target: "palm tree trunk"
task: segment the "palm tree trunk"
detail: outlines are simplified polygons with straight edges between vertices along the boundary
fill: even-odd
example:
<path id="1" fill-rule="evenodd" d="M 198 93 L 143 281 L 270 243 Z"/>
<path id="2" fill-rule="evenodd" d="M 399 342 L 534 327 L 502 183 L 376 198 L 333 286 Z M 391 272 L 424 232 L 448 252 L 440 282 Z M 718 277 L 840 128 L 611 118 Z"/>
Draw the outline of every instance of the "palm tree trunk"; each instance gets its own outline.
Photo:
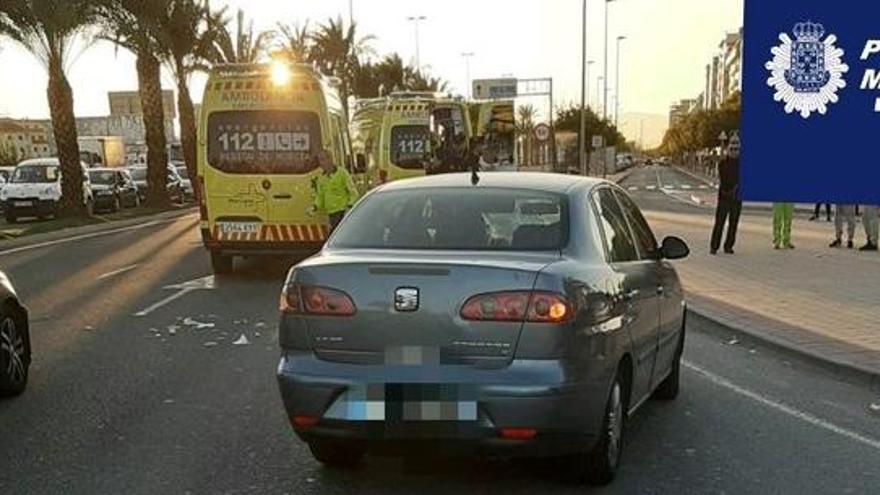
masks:
<path id="1" fill-rule="evenodd" d="M 192 180 L 194 185 L 196 185 L 197 169 L 197 152 L 196 148 L 197 142 L 197 131 L 195 117 L 195 113 L 186 78 L 186 73 L 183 67 L 184 65 L 182 60 L 177 60 L 176 66 L 178 93 L 178 109 L 181 131 L 181 146 L 188 175 Z M 199 203 L 201 192 L 199 187 L 194 187 L 195 199 Z"/>
<path id="2" fill-rule="evenodd" d="M 167 146 L 165 135 L 163 105 L 161 92 L 160 63 L 154 54 L 148 51 L 139 51 L 137 55 L 136 66 L 138 77 L 139 93 L 142 104 L 142 110 L 146 136 L 147 154 L 147 205 L 155 207 L 166 207 L 170 204 L 167 189 L 167 169 L 168 165 Z"/>
<path id="3" fill-rule="evenodd" d="M 54 135 L 57 147 L 62 175 L 61 185 L 62 189 L 62 195 L 58 210 L 59 215 L 67 217 L 82 216 L 88 214 L 84 203 L 82 183 L 83 179 L 78 147 L 76 123 L 73 108 L 73 100 L 72 91 L 59 60 L 51 59 L 49 63 L 48 71 L 49 79 L 47 94 Z"/>

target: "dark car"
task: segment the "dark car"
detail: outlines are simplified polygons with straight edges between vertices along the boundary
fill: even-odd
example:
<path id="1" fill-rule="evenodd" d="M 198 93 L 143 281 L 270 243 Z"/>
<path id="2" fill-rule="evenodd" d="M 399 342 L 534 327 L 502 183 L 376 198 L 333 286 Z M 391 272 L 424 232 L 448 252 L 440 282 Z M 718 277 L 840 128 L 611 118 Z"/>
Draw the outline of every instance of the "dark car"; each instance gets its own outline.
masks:
<path id="1" fill-rule="evenodd" d="M 29 337 L 28 312 L 20 302 L 8 278 L 4 273 L 0 271 L 0 298 L 2 302 L 0 306 L 0 396 L 17 395 L 24 391 L 27 383 L 29 367 L 31 359 L 31 350 Z"/>
<path id="2" fill-rule="evenodd" d="M 140 199 L 137 186 L 127 170 L 118 168 L 94 168 L 89 170 L 89 174 L 95 211 L 106 211 L 117 212 L 126 207 L 135 207 L 140 205 Z"/>
<path id="3" fill-rule="evenodd" d="M 184 193 L 182 180 L 173 166 L 169 165 L 168 168 L 166 185 L 170 200 L 174 203 L 180 203 L 184 202 Z M 127 168 L 138 188 L 138 193 L 142 202 L 146 200 L 147 188 L 147 167 L 143 166 L 136 166 Z"/>
<path id="4" fill-rule="evenodd" d="M 504 456 L 562 456 L 579 479 L 596 483 L 610 482 L 618 466 L 626 417 L 651 396 L 668 400 L 677 397 L 685 327 L 684 293 L 671 260 L 688 256 L 686 243 L 672 236 L 659 245 L 638 208 L 620 187 L 605 181 L 565 175 L 500 172 L 480 175 L 474 186 L 470 174 L 451 174 L 391 183 L 374 190 L 353 208 L 319 254 L 291 268 L 281 298 L 280 343 L 282 354 L 277 373 L 281 395 L 293 428 L 321 463 L 340 466 L 354 465 L 367 451 L 397 449 L 428 440 L 432 449 L 449 447 Z"/>

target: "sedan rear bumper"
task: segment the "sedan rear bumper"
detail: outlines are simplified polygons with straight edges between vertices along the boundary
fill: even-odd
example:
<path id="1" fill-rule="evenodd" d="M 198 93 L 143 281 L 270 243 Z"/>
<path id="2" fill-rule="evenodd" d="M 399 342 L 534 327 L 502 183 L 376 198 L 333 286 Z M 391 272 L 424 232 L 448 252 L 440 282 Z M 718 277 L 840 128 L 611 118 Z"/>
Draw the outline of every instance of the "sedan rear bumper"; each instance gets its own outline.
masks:
<path id="1" fill-rule="evenodd" d="M 601 427 L 608 385 L 597 380 L 592 384 L 567 382 L 564 378 L 563 364 L 558 361 L 515 360 L 504 369 L 480 369 L 464 366 L 445 366 L 429 369 L 419 366 L 366 366 L 322 361 L 309 352 L 290 352 L 283 353 L 277 373 L 282 399 L 296 433 L 304 440 L 331 438 L 365 441 L 371 449 L 394 450 L 398 447 L 439 440 L 449 449 L 482 452 L 505 456 L 530 457 L 556 456 L 583 451 L 594 445 Z M 510 438 L 501 433 L 506 429 L 535 430 L 533 438 Z M 315 418 L 316 422 L 305 427 L 294 418 Z"/>

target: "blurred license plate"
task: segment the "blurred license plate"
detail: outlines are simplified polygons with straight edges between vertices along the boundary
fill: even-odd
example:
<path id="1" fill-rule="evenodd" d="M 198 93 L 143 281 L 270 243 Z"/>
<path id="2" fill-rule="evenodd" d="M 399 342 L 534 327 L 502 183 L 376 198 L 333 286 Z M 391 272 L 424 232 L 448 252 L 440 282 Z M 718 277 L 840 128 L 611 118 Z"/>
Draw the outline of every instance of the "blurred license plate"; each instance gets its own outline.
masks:
<path id="1" fill-rule="evenodd" d="M 477 402 L 473 394 L 457 386 L 451 385 L 419 384 L 377 384 L 373 385 L 353 387 L 339 397 L 324 414 L 325 418 L 356 421 L 477 421 Z"/>
<path id="2" fill-rule="evenodd" d="M 259 232 L 260 224 L 253 222 L 220 222 L 218 225 L 221 232 L 225 234 L 255 234 Z"/>
<path id="3" fill-rule="evenodd" d="M 32 202 L 34 201 L 16 201 L 12 204 L 16 207 L 32 207 L 34 203 Z"/>

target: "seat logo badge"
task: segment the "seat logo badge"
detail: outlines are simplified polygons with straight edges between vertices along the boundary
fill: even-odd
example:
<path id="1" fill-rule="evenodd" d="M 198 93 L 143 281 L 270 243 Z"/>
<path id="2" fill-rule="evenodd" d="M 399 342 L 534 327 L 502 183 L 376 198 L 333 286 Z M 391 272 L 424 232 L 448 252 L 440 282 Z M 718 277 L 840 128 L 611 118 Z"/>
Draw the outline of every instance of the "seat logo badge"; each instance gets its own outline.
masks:
<path id="1" fill-rule="evenodd" d="M 394 305 L 396 311 L 403 312 L 413 312 L 419 310 L 419 291 L 417 288 L 407 287 L 396 288 L 394 295 Z"/>

